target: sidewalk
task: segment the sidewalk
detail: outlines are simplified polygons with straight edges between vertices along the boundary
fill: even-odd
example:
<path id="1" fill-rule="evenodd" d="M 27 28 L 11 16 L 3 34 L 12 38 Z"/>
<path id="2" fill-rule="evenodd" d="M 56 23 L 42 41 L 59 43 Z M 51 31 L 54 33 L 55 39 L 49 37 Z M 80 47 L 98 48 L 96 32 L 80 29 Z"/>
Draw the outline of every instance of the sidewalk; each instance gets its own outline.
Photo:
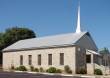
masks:
<path id="1" fill-rule="evenodd" d="M 110 78 L 110 75 L 105 75 L 107 76 L 101 75 L 88 75 L 76 74 L 67 74 L 55 73 L 48 73 L 36 72 L 25 71 L 26 72 L 24 73 L 35 74 L 50 75 L 53 76 L 55 75 L 56 77 L 57 75 L 61 76 L 72 77 L 85 78 Z M 23 71 L 12 71 L 14 72 L 21 73 L 25 72 Z M 8 72 L 10 72 L 9 70 Z"/>

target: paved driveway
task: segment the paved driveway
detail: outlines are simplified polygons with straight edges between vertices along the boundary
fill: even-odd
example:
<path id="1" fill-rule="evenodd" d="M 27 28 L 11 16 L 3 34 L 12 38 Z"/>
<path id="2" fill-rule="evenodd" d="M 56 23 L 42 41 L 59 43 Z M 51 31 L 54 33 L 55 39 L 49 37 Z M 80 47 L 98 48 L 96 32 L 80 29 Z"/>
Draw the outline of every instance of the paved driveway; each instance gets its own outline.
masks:
<path id="1" fill-rule="evenodd" d="M 32 74 L 26 73 L 22 73 L 8 72 L 0 72 L 0 78 L 80 78 L 78 77 L 71 77 L 73 76 L 69 77 L 71 76 L 65 76 L 55 75 L 51 75 L 37 74 Z"/>

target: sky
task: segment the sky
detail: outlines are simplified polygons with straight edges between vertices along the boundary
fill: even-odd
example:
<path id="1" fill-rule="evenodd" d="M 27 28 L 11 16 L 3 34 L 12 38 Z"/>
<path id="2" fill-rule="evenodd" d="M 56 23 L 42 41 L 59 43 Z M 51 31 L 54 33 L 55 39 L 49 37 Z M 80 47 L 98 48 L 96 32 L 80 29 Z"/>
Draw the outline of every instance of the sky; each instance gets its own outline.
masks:
<path id="1" fill-rule="evenodd" d="M 78 2 L 80 1 L 81 15 L 81 27 L 83 31 L 89 31 L 99 49 L 104 48 L 102 47 L 107 47 L 110 49 L 110 10 L 110 0 L 4 0 L 0 0 L 0 32 L 4 32 L 5 30 L 5 29 L 16 26 L 21 27 L 25 27 L 31 29 L 35 32 L 37 37 L 39 37 L 51 35 L 62 34 L 75 32 L 77 19 L 77 14 Z"/>

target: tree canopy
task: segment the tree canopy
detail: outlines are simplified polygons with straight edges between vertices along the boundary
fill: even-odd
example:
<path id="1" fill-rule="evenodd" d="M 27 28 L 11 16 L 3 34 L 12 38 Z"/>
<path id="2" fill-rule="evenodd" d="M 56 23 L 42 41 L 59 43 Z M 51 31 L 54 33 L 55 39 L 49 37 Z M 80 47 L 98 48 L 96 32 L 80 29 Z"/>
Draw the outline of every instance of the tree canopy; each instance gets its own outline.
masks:
<path id="1" fill-rule="evenodd" d="M 105 47 L 99 51 L 101 52 L 99 53 L 104 54 L 109 54 L 110 53 L 108 48 Z"/>
<path id="2" fill-rule="evenodd" d="M 11 27 L 13 28 L 10 28 L 6 29 L 4 33 L 0 33 L 0 50 L 1 50 L 6 47 L 14 43 L 19 40 L 25 39 L 34 38 L 36 37 L 34 32 L 31 30 L 27 28 Z"/>

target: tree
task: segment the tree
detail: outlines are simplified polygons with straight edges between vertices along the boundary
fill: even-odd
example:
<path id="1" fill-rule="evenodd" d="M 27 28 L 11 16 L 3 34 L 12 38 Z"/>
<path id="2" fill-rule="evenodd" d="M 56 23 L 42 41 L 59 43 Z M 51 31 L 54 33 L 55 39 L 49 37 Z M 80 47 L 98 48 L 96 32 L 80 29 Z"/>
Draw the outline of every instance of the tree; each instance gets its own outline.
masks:
<path id="1" fill-rule="evenodd" d="M 0 51 L 4 46 L 4 42 L 3 37 L 3 33 L 0 33 Z"/>
<path id="2" fill-rule="evenodd" d="M 108 65 L 110 71 L 110 53 L 108 48 L 104 47 L 103 49 L 99 51 L 102 57 L 102 63 L 105 67 L 105 71 L 104 71 L 106 75 L 107 67 Z"/>
<path id="3" fill-rule="evenodd" d="M 27 28 L 23 28 L 14 27 L 10 28 L 6 29 L 7 30 L 3 33 L 0 33 L 0 50 L 1 50 L 6 47 L 14 43 L 19 40 L 31 38 L 35 38 L 36 37 L 34 32 L 31 30 Z"/>
<path id="4" fill-rule="evenodd" d="M 31 30 L 27 28 L 26 28 L 13 27 L 11 28 L 5 29 L 7 30 L 3 33 L 0 33 L 0 65 L 2 62 L 1 63 L 2 59 L 2 51 L 1 53 L 2 49 L 3 49 L 12 44 L 19 40 L 27 39 L 31 38 L 35 38 L 36 37 L 34 32 Z"/>
<path id="5" fill-rule="evenodd" d="M 109 54 L 110 53 L 108 48 L 104 47 L 103 49 L 99 51 L 101 54 Z"/>

